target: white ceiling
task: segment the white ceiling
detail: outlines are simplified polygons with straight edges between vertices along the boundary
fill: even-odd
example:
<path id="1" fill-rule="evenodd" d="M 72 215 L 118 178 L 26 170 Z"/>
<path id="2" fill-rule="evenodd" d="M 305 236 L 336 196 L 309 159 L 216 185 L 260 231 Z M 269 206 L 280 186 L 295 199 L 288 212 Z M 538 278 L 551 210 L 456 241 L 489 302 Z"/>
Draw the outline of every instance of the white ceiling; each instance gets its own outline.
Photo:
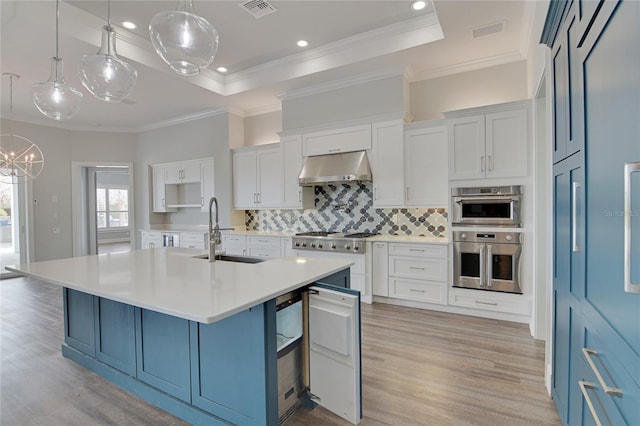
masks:
<path id="1" fill-rule="evenodd" d="M 136 131 L 156 126 L 164 122 L 225 108 L 244 116 L 279 109 L 279 96 L 298 93 L 304 89 L 358 76 L 396 74 L 407 71 L 413 81 L 526 58 L 535 2 L 523 0 L 474 1 L 436 0 L 431 8 L 417 12 L 410 10 L 410 1 L 399 0 L 351 1 L 324 0 L 270 1 L 278 12 L 256 19 L 241 8 L 239 1 L 194 0 L 195 12 L 210 21 L 220 33 L 219 50 L 211 67 L 195 77 L 179 76 L 167 67 L 155 53 L 148 39 L 148 22 L 155 13 L 176 8 L 176 1 L 142 1 L 112 0 L 111 5 L 111 20 L 116 29 L 118 53 L 138 70 L 139 76 L 128 103 L 111 104 L 98 100 L 82 87 L 77 74 L 77 65 L 82 55 L 97 53 L 101 28 L 106 22 L 107 1 L 60 1 L 59 55 L 64 59 L 66 82 L 84 93 L 81 111 L 69 121 L 60 123 L 46 118 L 37 111 L 30 98 L 31 84 L 48 80 L 51 57 L 55 54 L 55 1 L 1 0 L 0 4 L 1 26 L 0 67 L 2 72 L 12 72 L 22 76 L 14 84 L 12 117 L 19 120 L 76 129 Z M 473 39 L 472 29 L 500 22 L 505 22 L 505 32 Z M 9 117 L 8 78 L 2 77 L 2 117 Z M 120 26 L 123 20 L 131 20 L 139 26 L 134 30 L 126 30 Z M 300 39 L 308 40 L 309 46 L 303 49 L 294 44 Z M 223 65 L 229 70 L 225 75 L 214 70 Z"/>

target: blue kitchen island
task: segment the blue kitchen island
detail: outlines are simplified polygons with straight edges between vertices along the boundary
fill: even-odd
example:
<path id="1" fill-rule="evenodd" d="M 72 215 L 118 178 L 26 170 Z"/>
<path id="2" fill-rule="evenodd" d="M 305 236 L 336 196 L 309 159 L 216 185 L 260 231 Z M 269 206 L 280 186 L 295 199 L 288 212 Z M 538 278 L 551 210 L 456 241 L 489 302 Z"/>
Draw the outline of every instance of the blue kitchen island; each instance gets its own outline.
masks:
<path id="1" fill-rule="evenodd" d="M 311 370 L 310 377 L 319 385 L 311 392 L 338 414 L 356 423 L 361 419 L 359 294 L 327 283 L 348 282 L 350 262 L 332 259 L 282 258 L 253 264 L 219 261 L 213 263 L 197 258 L 199 251 L 171 248 L 146 250 L 32 263 L 10 268 L 15 271 L 63 287 L 65 336 L 62 351 L 64 356 L 161 408 L 193 424 L 275 425 L 279 423 L 278 352 L 276 298 L 287 293 L 309 289 L 314 300 L 305 311 L 310 324 L 306 329 Z"/>

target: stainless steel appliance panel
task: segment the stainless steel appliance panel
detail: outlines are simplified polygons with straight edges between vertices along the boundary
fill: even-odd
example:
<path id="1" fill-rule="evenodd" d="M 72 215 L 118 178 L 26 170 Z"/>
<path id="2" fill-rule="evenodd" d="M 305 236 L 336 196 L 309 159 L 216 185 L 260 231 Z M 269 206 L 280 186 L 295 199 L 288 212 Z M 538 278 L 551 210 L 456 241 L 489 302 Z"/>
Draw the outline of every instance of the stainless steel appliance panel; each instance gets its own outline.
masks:
<path id="1" fill-rule="evenodd" d="M 521 204 L 522 186 L 508 186 L 504 187 L 453 188 L 452 189 L 452 226 L 494 226 L 517 227 L 521 226 Z"/>

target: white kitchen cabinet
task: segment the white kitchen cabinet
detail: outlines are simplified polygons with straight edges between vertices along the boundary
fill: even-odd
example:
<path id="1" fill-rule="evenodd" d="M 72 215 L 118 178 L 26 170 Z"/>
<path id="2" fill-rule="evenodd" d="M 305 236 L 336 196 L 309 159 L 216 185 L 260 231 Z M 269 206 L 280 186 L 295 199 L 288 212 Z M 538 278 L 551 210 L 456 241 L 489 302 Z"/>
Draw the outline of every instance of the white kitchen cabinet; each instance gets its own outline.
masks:
<path id="1" fill-rule="evenodd" d="M 373 123 L 372 128 L 372 139 L 371 164 L 373 179 L 373 206 L 378 208 L 385 207 L 399 207 L 404 205 L 404 167 L 403 120 L 394 120 L 389 122 Z M 446 181 L 444 187 L 446 191 Z"/>
<path id="2" fill-rule="evenodd" d="M 522 101 L 488 107 L 445 113 L 448 120 L 449 154 L 449 179 L 466 179 L 520 177 L 528 175 L 527 158 L 527 151 L 529 143 L 529 101 Z"/>
<path id="3" fill-rule="evenodd" d="M 281 257 L 281 241 L 280 237 L 268 236 L 256 236 L 252 235 L 247 237 L 247 253 L 249 257 L 270 258 L 276 258 Z"/>
<path id="4" fill-rule="evenodd" d="M 200 162 L 198 161 L 188 162 L 178 162 L 165 166 L 165 184 L 174 184 L 195 183 L 200 182 L 201 177 Z"/>
<path id="5" fill-rule="evenodd" d="M 247 256 L 247 239 L 246 235 L 230 234 L 223 234 L 221 239 L 222 243 L 223 251 L 228 255 L 232 255 Z"/>
<path id="6" fill-rule="evenodd" d="M 404 153 L 405 157 L 404 162 L 405 183 L 406 187 L 404 191 L 405 201 L 405 206 L 412 207 L 447 207 L 449 200 L 448 188 L 447 129 L 445 125 L 436 125 L 423 128 L 412 128 L 405 133 Z"/>
<path id="7" fill-rule="evenodd" d="M 141 233 L 141 248 L 143 249 L 158 248 L 163 247 L 162 240 L 162 232 L 158 231 L 150 231 L 142 230 Z"/>
<path id="8" fill-rule="evenodd" d="M 263 147 L 237 150 L 233 152 L 233 177 L 234 209 L 279 208 L 281 202 L 282 184 L 282 178 L 281 171 L 282 163 L 279 146 L 268 145 L 268 148 Z"/>
<path id="9" fill-rule="evenodd" d="M 290 237 L 282 237 L 281 240 L 281 253 L 282 257 L 286 257 L 295 256 L 295 255 L 292 243 L 292 238 Z"/>
<path id="10" fill-rule="evenodd" d="M 208 212 L 208 207 L 209 201 L 211 197 L 215 196 L 214 169 L 214 158 L 204 159 L 201 162 L 200 172 L 201 174 L 200 180 L 201 200 L 201 211 Z"/>
<path id="11" fill-rule="evenodd" d="M 180 232 L 180 248 L 204 249 L 208 248 L 208 241 L 207 234 L 202 232 L 198 233 L 196 232 L 192 233 L 188 232 Z"/>
<path id="12" fill-rule="evenodd" d="M 371 264 L 372 276 L 372 292 L 374 296 L 380 296 L 389 297 L 389 292 L 388 260 L 388 244 L 385 242 L 374 242 L 372 245 Z"/>
<path id="13" fill-rule="evenodd" d="M 177 201 L 177 188 L 173 185 L 166 186 L 165 181 L 165 167 L 159 165 L 157 166 L 152 166 L 152 183 L 153 193 L 152 200 L 153 212 L 157 213 L 172 212 L 178 211 L 177 209 L 168 207 L 168 205 L 174 205 Z"/>
<path id="14" fill-rule="evenodd" d="M 406 243 L 388 243 L 388 287 L 389 297 L 407 300 L 411 300 L 443 305 L 447 305 L 447 247 L 443 245 L 415 244 Z"/>
<path id="15" fill-rule="evenodd" d="M 315 197 L 313 187 L 301 187 L 298 182 L 298 178 L 303 164 L 302 145 L 302 135 L 292 135 L 281 138 L 280 147 L 280 152 L 282 164 L 282 199 L 280 205 L 283 208 L 308 209 L 315 207 Z"/>
<path id="16" fill-rule="evenodd" d="M 309 156 L 366 150 L 372 149 L 372 129 L 370 124 L 362 125 L 302 134 L 303 150 L 303 156 Z"/>

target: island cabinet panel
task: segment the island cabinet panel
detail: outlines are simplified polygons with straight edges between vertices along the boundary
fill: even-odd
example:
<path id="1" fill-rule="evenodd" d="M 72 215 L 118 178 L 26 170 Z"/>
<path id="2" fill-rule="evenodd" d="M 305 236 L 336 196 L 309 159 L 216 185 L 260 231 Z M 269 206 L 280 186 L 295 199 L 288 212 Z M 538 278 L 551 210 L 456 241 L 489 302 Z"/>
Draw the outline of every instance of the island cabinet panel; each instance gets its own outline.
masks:
<path id="1" fill-rule="evenodd" d="M 134 306 L 94 296 L 94 309 L 96 317 L 95 325 L 96 345 L 96 358 L 105 363 L 132 376 L 136 375 L 136 366 Z"/>
<path id="2" fill-rule="evenodd" d="M 267 302 L 213 324 L 206 324 L 191 322 L 191 362 L 192 404 L 214 415 L 236 424 L 249 425 L 278 425 L 277 379 L 276 374 L 277 364 L 275 300 Z"/>
<path id="3" fill-rule="evenodd" d="M 96 349 L 95 341 L 94 312 L 93 296 L 89 294 L 66 288 L 63 291 L 65 338 L 65 343 L 69 346 L 78 350 L 92 357 L 95 357 Z"/>
<path id="4" fill-rule="evenodd" d="M 190 376 L 189 331 L 189 320 L 139 308 L 135 308 L 136 333 L 138 337 L 136 341 L 137 375 L 138 379 L 167 393 L 187 402 L 191 401 Z"/>

